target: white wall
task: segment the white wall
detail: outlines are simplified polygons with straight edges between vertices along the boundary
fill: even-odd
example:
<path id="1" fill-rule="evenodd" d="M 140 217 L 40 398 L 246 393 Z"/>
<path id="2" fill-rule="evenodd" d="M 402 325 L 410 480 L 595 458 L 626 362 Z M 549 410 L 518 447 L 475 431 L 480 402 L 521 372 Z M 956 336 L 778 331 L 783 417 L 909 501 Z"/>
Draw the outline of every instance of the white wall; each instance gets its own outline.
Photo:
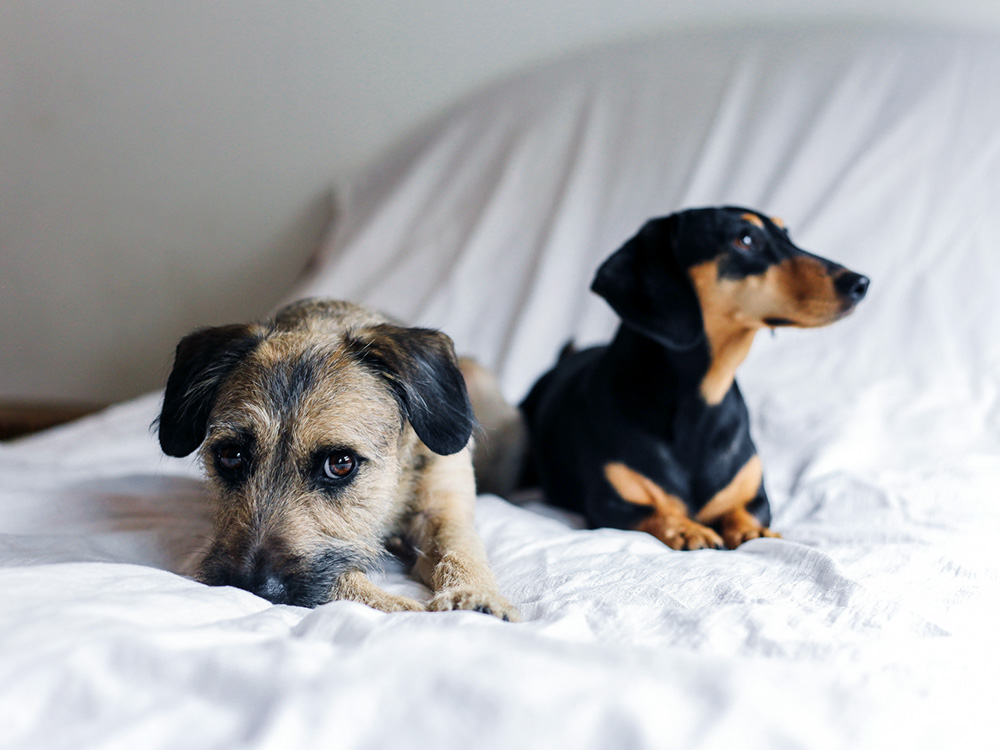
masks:
<path id="1" fill-rule="evenodd" d="M 326 220 L 329 185 L 355 172 L 383 148 L 453 98 L 483 82 L 536 60 L 594 43 L 660 28 L 714 22 L 856 18 L 897 19 L 1000 27 L 1000 4 L 993 0 L 673 0 L 344 0 L 322 3 L 179 0 L 5 1 L 0 4 L 0 397 L 118 399 L 153 388 L 164 380 L 177 338 L 191 328 L 263 315 L 282 295 L 316 244 Z"/>

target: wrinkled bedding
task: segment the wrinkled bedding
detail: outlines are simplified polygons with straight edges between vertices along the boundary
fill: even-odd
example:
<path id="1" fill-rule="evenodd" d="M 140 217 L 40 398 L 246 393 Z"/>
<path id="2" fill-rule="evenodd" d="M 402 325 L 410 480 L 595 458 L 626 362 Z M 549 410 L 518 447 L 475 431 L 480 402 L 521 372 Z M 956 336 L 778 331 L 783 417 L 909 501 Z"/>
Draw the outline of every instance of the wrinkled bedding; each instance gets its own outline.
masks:
<path id="1" fill-rule="evenodd" d="M 603 302 L 587 291 L 594 268 L 647 218 L 688 206 L 738 203 L 784 217 L 797 243 L 871 276 L 871 293 L 852 318 L 821 330 L 761 334 L 738 377 L 749 407 L 780 539 L 756 539 L 733 551 L 676 552 L 637 531 L 593 530 L 529 497 L 479 496 L 476 519 L 501 587 L 525 618 L 515 625 L 471 612 L 383 614 L 351 602 L 333 602 L 312 610 L 271 604 L 243 590 L 204 587 L 186 576 L 208 530 L 206 500 L 197 464 L 161 455 L 150 427 L 161 400 L 156 392 L 77 423 L 0 448 L 0 748 L 555 747 L 991 747 L 996 741 L 994 676 L 999 668 L 1000 570 L 992 543 L 1000 533 L 1000 101 L 1000 39 L 968 33 L 783 29 L 660 36 L 590 52 L 501 82 L 459 103 L 338 192 L 338 214 L 308 276 L 287 296 L 325 295 L 369 303 L 413 323 L 442 327 L 467 352 L 497 371 L 508 399 L 518 400 L 569 338 L 585 344 L 608 338 L 616 322 Z M 426 597 L 400 566 L 391 563 L 379 576 L 389 590 Z"/>

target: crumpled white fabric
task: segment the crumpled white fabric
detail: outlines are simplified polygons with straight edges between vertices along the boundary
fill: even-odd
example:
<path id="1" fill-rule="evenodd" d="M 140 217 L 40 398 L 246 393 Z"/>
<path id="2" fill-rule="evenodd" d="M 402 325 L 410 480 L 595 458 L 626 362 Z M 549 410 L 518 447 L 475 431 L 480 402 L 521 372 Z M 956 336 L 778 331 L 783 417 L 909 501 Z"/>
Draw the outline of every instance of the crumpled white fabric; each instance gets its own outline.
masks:
<path id="1" fill-rule="evenodd" d="M 433 122 L 344 192 L 341 210 L 311 277 L 288 296 L 328 295 L 370 303 L 413 323 L 441 326 L 468 352 L 499 371 L 507 397 L 517 400 L 569 337 L 586 344 L 609 336 L 616 321 L 587 289 L 595 266 L 647 219 L 685 206 L 736 203 L 781 215 L 799 244 L 872 276 L 871 292 L 854 316 L 827 329 L 762 335 L 738 376 L 751 412 L 780 539 L 755 540 L 732 552 L 674 552 L 639 532 L 581 530 L 574 520 L 542 506 L 480 496 L 476 519 L 502 588 L 525 616 L 519 625 L 468 612 L 382 614 L 353 603 L 334 602 L 312 610 L 272 605 L 242 590 L 204 587 L 183 576 L 208 527 L 197 465 L 161 456 L 149 427 L 160 404 L 155 393 L 74 425 L 0 448 L 0 744 L 10 748 L 457 747 L 985 747 L 994 744 L 1000 568 L 992 545 L 1000 532 L 1000 211 L 1000 39 L 972 34 L 744 29 L 656 38 L 589 53 L 498 84 Z M 399 568 L 389 567 L 383 582 L 394 591 L 427 595 Z"/>

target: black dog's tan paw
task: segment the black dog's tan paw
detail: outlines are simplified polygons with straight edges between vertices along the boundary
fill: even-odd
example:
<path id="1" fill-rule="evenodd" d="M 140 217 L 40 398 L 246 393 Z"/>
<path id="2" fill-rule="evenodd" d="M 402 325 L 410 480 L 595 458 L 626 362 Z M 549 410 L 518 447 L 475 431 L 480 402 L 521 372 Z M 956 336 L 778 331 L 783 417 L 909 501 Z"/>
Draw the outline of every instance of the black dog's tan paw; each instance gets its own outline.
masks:
<path id="1" fill-rule="evenodd" d="M 756 526 L 748 526 L 741 528 L 731 528 L 723 530 L 723 538 L 728 549 L 734 549 L 746 542 L 752 539 L 761 538 L 781 538 L 781 534 L 766 527 Z"/>
<path id="2" fill-rule="evenodd" d="M 711 529 L 695 522 L 689 522 L 676 529 L 673 535 L 665 542 L 674 549 L 683 550 L 714 549 L 721 548 L 723 541 L 717 533 Z"/>
<path id="3" fill-rule="evenodd" d="M 639 527 L 640 530 L 648 532 L 673 549 L 678 550 L 721 549 L 723 545 L 723 539 L 714 531 L 708 527 L 686 518 L 654 516 Z"/>
<path id="4" fill-rule="evenodd" d="M 767 528 L 743 507 L 739 507 L 731 510 L 722 516 L 718 523 L 720 531 L 728 549 L 734 549 L 751 539 L 762 538 L 780 538 L 780 534 Z"/>
<path id="5" fill-rule="evenodd" d="M 468 587 L 456 587 L 445 589 L 437 593 L 428 604 L 427 609 L 433 611 L 467 610 L 493 615 L 505 621 L 516 622 L 520 621 L 520 616 L 515 607 L 497 593 Z"/>

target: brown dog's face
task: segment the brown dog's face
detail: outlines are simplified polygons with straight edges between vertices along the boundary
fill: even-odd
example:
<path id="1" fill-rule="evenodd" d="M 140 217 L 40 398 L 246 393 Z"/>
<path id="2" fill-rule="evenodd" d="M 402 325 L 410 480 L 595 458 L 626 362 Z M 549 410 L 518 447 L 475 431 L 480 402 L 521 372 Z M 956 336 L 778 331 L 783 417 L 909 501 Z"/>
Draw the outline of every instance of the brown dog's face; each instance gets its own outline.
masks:
<path id="1" fill-rule="evenodd" d="M 455 452 L 465 446 L 471 432 L 471 412 L 449 339 L 438 332 L 397 327 L 376 321 L 362 326 L 315 325 L 311 319 L 288 325 L 234 326 L 197 332 L 181 342 L 160 418 L 160 442 L 169 455 L 186 455 L 198 446 L 215 502 L 213 537 L 198 576 L 207 584 L 240 586 L 277 603 L 313 606 L 328 600 L 337 577 L 349 570 L 366 570 L 383 552 L 383 539 L 404 509 L 405 484 L 418 437 L 436 452 Z M 441 405 L 429 414 L 427 404 Z"/>
<path id="2" fill-rule="evenodd" d="M 241 586 L 271 599 L 317 604 L 331 588 L 328 572 L 335 572 L 347 559 L 364 568 L 380 553 L 379 531 L 390 522 L 400 475 L 402 420 L 394 395 L 380 377 L 357 362 L 340 347 L 310 346 L 310 337 L 295 333 L 271 336 L 232 373 L 214 408 L 200 455 L 215 494 L 214 541 L 202 565 L 201 578 L 209 584 Z"/>

